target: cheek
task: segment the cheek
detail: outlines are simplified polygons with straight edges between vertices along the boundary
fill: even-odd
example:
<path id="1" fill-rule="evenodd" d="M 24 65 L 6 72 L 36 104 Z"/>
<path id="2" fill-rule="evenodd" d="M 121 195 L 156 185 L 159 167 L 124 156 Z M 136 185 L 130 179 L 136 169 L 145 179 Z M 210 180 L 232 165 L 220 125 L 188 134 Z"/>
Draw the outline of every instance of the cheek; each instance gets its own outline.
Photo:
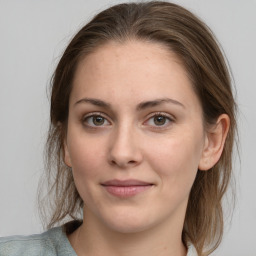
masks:
<path id="1" fill-rule="evenodd" d="M 161 201 L 163 205 L 169 205 L 170 209 L 178 208 L 178 205 L 185 205 L 189 197 L 190 191 L 195 179 L 197 171 L 198 164 L 197 160 L 198 158 L 198 154 L 195 154 L 194 147 L 188 144 L 184 145 L 184 141 L 175 140 L 167 143 L 163 149 L 157 148 L 154 149 L 155 161 L 150 162 L 153 167 L 154 171 L 158 174 L 159 180 L 158 178 L 159 187 L 161 191 Z"/>
<path id="2" fill-rule="evenodd" d="M 69 143 L 69 152 L 71 160 L 74 177 L 78 182 L 88 183 L 93 178 L 99 176 L 99 171 L 103 168 L 100 168 L 100 163 L 102 163 L 102 158 L 104 158 L 103 151 L 99 150 L 104 146 L 99 143 L 101 140 L 96 141 L 89 137 L 89 135 L 87 139 L 83 136 L 76 136 L 78 137 L 73 136 Z"/>
<path id="3" fill-rule="evenodd" d="M 87 203 L 94 202 L 94 204 L 98 204 L 97 201 L 97 197 L 94 196 L 97 191 L 95 191 L 95 184 L 99 183 L 102 173 L 99 171 L 102 170 L 100 164 L 101 160 L 100 159 L 101 157 L 99 148 L 99 144 L 91 143 L 86 139 L 86 143 L 82 143 L 81 137 L 80 140 L 73 140 L 70 144 L 70 155 L 72 163 L 72 170 L 75 183 L 77 189 L 83 201 Z"/>
<path id="4" fill-rule="evenodd" d="M 155 144 L 149 148 L 154 149 L 148 153 L 148 158 L 152 167 L 158 174 L 163 184 L 180 187 L 179 186 L 183 184 L 185 186 L 192 186 L 195 176 L 197 172 L 199 162 L 201 156 L 203 143 L 202 138 L 197 137 L 192 134 L 188 133 L 183 133 L 181 137 L 177 135 L 165 140 L 161 143 Z M 182 189 L 182 185 L 180 188 Z"/>

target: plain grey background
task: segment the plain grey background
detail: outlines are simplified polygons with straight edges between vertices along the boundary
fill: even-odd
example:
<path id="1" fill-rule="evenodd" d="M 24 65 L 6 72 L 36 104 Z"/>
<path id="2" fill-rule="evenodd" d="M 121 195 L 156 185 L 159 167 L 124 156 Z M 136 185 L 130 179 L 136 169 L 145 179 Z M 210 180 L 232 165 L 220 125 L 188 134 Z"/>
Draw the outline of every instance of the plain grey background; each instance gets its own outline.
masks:
<path id="1" fill-rule="evenodd" d="M 41 232 L 42 228 L 37 214 L 36 203 L 36 195 L 39 176 L 43 171 L 43 149 L 48 125 L 49 107 L 46 90 L 49 84 L 51 75 L 63 50 L 76 31 L 99 11 L 111 5 L 123 1 L 97 0 L 53 0 L 36 1 L 32 0 L 0 0 L 0 125 L 0 236 L 4 236 L 16 234 L 29 234 Z M 232 69 L 237 89 L 237 100 L 239 107 L 239 119 L 241 162 L 235 161 L 235 173 L 237 181 L 237 192 L 238 200 L 231 225 L 226 229 L 223 242 L 218 250 L 212 255 L 225 256 L 256 256 L 255 244 L 256 234 L 256 189 L 255 185 L 256 175 L 255 163 L 256 155 L 256 120 L 255 116 L 256 106 L 255 96 L 256 92 L 256 0 L 181 0 L 176 2 L 191 10 L 205 21 L 215 33 L 223 47 Z"/>

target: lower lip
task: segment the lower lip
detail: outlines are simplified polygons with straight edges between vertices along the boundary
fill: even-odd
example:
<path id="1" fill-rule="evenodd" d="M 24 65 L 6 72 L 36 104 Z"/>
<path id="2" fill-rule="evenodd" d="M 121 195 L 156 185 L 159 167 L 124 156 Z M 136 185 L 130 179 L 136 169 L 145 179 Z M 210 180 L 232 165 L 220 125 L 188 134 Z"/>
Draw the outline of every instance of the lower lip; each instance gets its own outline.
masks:
<path id="1" fill-rule="evenodd" d="M 138 185 L 136 186 L 104 186 L 104 187 L 107 191 L 108 192 L 113 195 L 118 197 L 125 198 L 131 197 L 141 193 L 147 190 L 153 186 L 151 185 Z"/>

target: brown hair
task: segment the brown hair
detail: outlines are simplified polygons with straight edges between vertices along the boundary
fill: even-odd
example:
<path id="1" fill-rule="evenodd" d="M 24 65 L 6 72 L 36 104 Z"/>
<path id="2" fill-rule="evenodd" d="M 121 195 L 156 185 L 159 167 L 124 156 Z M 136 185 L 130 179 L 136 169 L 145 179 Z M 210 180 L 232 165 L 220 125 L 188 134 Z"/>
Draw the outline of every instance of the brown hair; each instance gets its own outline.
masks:
<path id="1" fill-rule="evenodd" d="M 219 161 L 211 170 L 198 172 L 190 194 L 183 230 L 183 243 L 193 243 L 199 255 L 207 255 L 218 247 L 223 233 L 223 214 L 221 201 L 230 181 L 232 166 L 232 152 L 236 128 L 235 112 L 236 107 L 232 92 L 230 75 L 223 55 L 213 34 L 207 26 L 189 11 L 175 4 L 159 1 L 150 2 L 122 4 L 116 5 L 98 14 L 76 34 L 66 49 L 58 64 L 52 79 L 51 110 L 50 108 L 51 121 L 49 130 L 46 150 L 49 191 L 47 196 L 51 198 L 51 204 L 52 214 L 48 223 L 48 228 L 65 219 L 68 215 L 73 219 L 79 219 L 83 202 L 76 189 L 71 171 L 63 162 L 63 139 L 65 135 L 68 116 L 69 97 L 72 89 L 72 83 L 78 63 L 87 55 L 109 41 L 124 42 L 131 39 L 162 44 L 166 46 L 182 60 L 196 92 L 201 103 L 204 115 L 205 125 L 214 123 L 221 114 L 226 113 L 230 119 L 230 127 L 222 155 Z"/>

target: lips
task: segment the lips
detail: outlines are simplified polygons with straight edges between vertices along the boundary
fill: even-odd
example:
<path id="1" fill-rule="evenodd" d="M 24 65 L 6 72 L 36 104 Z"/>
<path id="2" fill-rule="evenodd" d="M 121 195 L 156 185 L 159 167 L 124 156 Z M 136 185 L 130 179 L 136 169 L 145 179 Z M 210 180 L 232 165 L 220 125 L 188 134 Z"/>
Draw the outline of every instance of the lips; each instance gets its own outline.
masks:
<path id="1" fill-rule="evenodd" d="M 106 190 L 109 193 L 114 196 L 124 198 L 131 197 L 141 193 L 147 190 L 153 186 L 153 184 L 151 183 L 146 182 L 138 180 L 110 180 L 101 184 Z"/>

